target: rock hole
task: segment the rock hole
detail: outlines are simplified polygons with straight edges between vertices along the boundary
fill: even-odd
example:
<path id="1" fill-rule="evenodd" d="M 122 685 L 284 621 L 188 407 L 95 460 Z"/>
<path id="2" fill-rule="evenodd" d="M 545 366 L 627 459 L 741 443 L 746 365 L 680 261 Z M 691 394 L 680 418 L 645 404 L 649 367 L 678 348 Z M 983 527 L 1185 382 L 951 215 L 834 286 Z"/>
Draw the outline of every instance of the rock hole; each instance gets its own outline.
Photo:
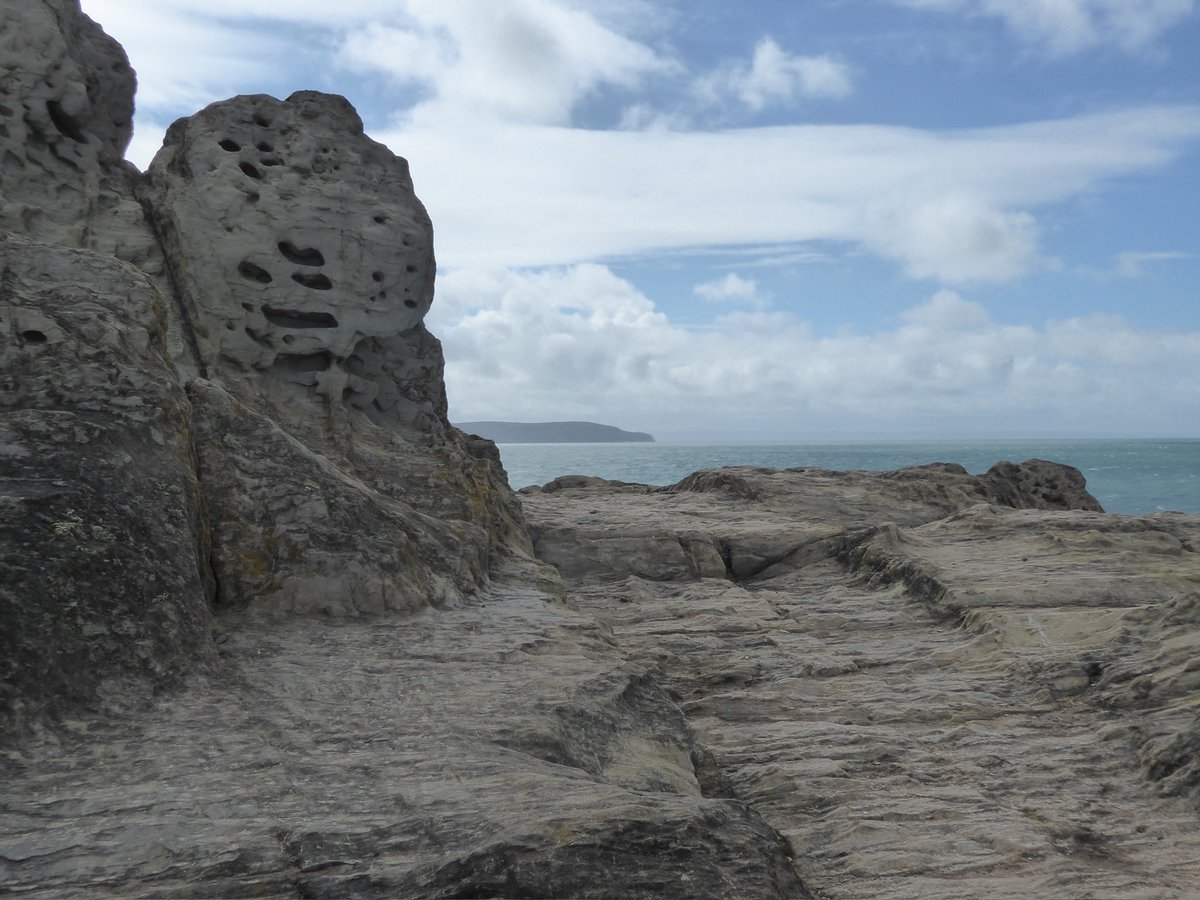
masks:
<path id="1" fill-rule="evenodd" d="M 373 221 L 377 224 L 384 224 L 388 221 L 386 215 L 378 214 L 373 217 Z"/>
<path id="2" fill-rule="evenodd" d="M 315 312 L 282 310 L 264 305 L 262 309 L 264 317 L 272 324 L 282 328 L 296 329 L 313 328 L 338 328 L 338 322 L 334 316 L 326 312 Z"/>
<path id="3" fill-rule="evenodd" d="M 284 240 L 278 243 L 278 249 L 285 258 L 295 264 L 309 266 L 321 266 L 325 264 L 324 256 L 317 248 L 298 248 L 292 242 Z"/>
<path id="4" fill-rule="evenodd" d="M 378 299 L 383 300 L 381 299 L 386 299 L 387 295 L 386 291 L 381 290 L 378 295 Z"/>
<path id="5" fill-rule="evenodd" d="M 21 332 L 21 336 L 24 341 L 28 343 L 37 344 L 45 343 L 48 339 L 45 333 L 38 330 L 29 329 Z"/>
<path id="6" fill-rule="evenodd" d="M 261 180 L 263 176 L 257 168 L 248 162 L 242 162 L 238 167 L 248 176 L 257 180 Z"/>
<path id="7" fill-rule="evenodd" d="M 267 116 L 261 113 L 257 113 L 253 118 L 254 123 L 261 127 L 270 127 L 271 121 Z"/>
<path id="8" fill-rule="evenodd" d="M 247 194 L 247 198 L 249 202 L 254 203 L 259 200 L 261 195 L 256 191 L 252 191 Z"/>
<path id="9" fill-rule="evenodd" d="M 271 274 L 261 267 L 249 261 L 243 261 L 238 264 L 237 271 L 244 277 L 262 284 L 267 284 L 273 281 Z"/>
<path id="10" fill-rule="evenodd" d="M 221 148 L 229 152 L 236 152 L 240 150 L 240 145 L 236 142 L 227 138 L 222 140 L 218 143 Z"/>
<path id="11" fill-rule="evenodd" d="M 418 306 L 417 302 L 411 299 L 407 299 L 404 301 L 404 305 L 409 308 L 415 308 Z"/>
<path id="12" fill-rule="evenodd" d="M 410 264 L 406 266 L 406 272 L 411 273 L 416 273 L 418 270 L 418 266 Z"/>
<path id="13" fill-rule="evenodd" d="M 1084 672 L 1088 679 L 1089 684 L 1093 684 L 1100 678 L 1104 671 L 1104 667 L 1102 663 L 1095 661 L 1088 661 L 1084 667 Z"/>
<path id="14" fill-rule="evenodd" d="M 327 370 L 331 363 L 331 356 L 326 350 L 309 354 L 282 354 L 277 357 L 273 367 L 284 371 L 296 373 L 314 372 Z"/>
<path id="15" fill-rule="evenodd" d="M 231 331 L 236 330 L 237 326 L 235 322 L 231 321 L 227 321 L 226 326 L 227 330 Z"/>
<path id="16" fill-rule="evenodd" d="M 244 328 L 245 333 L 252 339 L 258 343 L 268 347 L 272 346 L 269 337 L 254 329 L 248 326 Z"/>
<path id="17" fill-rule="evenodd" d="M 275 158 L 267 158 L 263 159 L 260 159 L 260 163 L 264 166 L 268 167 L 272 167 L 277 166 L 282 164 L 282 160 Z"/>
<path id="18" fill-rule="evenodd" d="M 260 142 L 256 144 L 256 148 L 261 152 L 270 153 L 268 152 L 273 152 L 274 149 L 272 145 L 266 142 Z"/>
<path id="19" fill-rule="evenodd" d="M 381 282 L 383 279 L 383 273 L 379 271 L 372 272 L 372 279 L 376 282 Z"/>
<path id="20" fill-rule="evenodd" d="M 282 342 L 286 345 L 291 345 L 295 340 L 295 336 L 290 334 L 282 336 Z"/>
<path id="21" fill-rule="evenodd" d="M 252 312 L 255 310 L 255 306 L 249 303 L 242 303 L 241 305 L 244 310 L 248 312 Z"/>
<path id="22" fill-rule="evenodd" d="M 47 111 L 53 123 L 60 133 L 72 140 L 81 143 L 86 143 L 86 138 L 74 119 L 64 111 L 58 101 L 50 100 L 46 104 Z"/>
<path id="23" fill-rule="evenodd" d="M 323 291 L 332 289 L 333 285 L 330 279 L 322 273 L 312 273 L 298 272 L 291 275 L 292 279 L 299 284 L 310 289 Z"/>

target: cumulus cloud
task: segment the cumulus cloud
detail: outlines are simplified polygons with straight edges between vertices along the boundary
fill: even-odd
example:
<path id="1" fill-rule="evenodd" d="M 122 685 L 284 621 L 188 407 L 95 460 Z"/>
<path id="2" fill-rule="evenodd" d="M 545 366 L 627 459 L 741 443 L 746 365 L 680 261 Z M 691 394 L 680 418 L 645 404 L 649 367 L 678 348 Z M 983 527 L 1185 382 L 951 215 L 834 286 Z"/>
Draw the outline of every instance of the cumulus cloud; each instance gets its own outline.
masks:
<path id="1" fill-rule="evenodd" d="M 1107 422 L 1136 423 L 1161 434 L 1176 430 L 1180 421 L 1200 421 L 1200 398 L 1193 376 L 1200 353 L 1200 332 L 1158 332 L 1134 327 L 1120 317 L 1098 316 L 1052 321 L 1040 328 L 999 324 L 979 305 L 951 291 L 941 291 L 906 312 L 895 327 L 867 334 L 816 335 L 806 322 L 786 312 L 740 311 L 721 317 L 705 329 L 685 329 L 671 322 L 645 294 L 601 265 L 587 264 L 534 273 L 506 271 L 449 273 L 441 281 L 432 324 L 445 343 L 452 417 L 529 419 L 592 418 L 659 433 L 697 431 L 719 422 L 748 436 L 790 429 L 796 435 L 822 430 L 898 429 L 914 422 L 939 422 L 949 430 L 1060 432 L 1067 422 L 1099 432 Z"/>
<path id="2" fill-rule="evenodd" d="M 897 4 L 919 9 L 960 12 L 999 19 L 1020 40 L 1053 56 L 1064 56 L 1099 46 L 1109 45 L 1131 53 L 1146 52 L 1167 31 L 1187 18 L 1195 9 L 1195 0 L 891 0 Z"/>
<path id="3" fill-rule="evenodd" d="M 349 65 L 380 71 L 402 80 L 422 80 L 431 87 L 432 97 L 412 114 L 444 118 L 446 113 L 494 116 L 509 122 L 552 124 L 567 123 L 577 102 L 601 85 L 632 87 L 648 73 L 665 70 L 671 65 L 646 46 L 611 29 L 588 12 L 549 0 L 516 0 L 486 4 L 429 0 L 406 0 L 407 21 L 390 25 L 374 23 L 350 32 L 341 46 L 343 60 Z"/>
<path id="4" fill-rule="evenodd" d="M 973 197 L 950 194 L 898 210 L 888 209 L 880 214 L 869 242 L 884 255 L 900 261 L 911 276 L 953 282 L 1010 280 L 1029 270 L 1037 259 L 1037 225 L 1029 212 L 1003 210 Z"/>
<path id="5" fill-rule="evenodd" d="M 729 63 L 699 78 L 694 85 L 695 95 L 710 103 L 722 103 L 733 98 L 755 113 L 773 105 L 783 106 L 792 104 L 800 99 L 841 98 L 851 95 L 853 89 L 848 66 L 828 56 L 798 56 L 788 53 L 770 36 L 758 41 L 749 64 L 742 62 Z"/>
<path id="6" fill-rule="evenodd" d="M 758 286 L 756 281 L 752 279 L 744 279 L 735 273 L 729 272 L 722 278 L 696 284 L 693 290 L 699 296 L 711 302 L 726 302 L 730 301 L 754 304 L 762 304 L 762 299 L 758 293 Z"/>

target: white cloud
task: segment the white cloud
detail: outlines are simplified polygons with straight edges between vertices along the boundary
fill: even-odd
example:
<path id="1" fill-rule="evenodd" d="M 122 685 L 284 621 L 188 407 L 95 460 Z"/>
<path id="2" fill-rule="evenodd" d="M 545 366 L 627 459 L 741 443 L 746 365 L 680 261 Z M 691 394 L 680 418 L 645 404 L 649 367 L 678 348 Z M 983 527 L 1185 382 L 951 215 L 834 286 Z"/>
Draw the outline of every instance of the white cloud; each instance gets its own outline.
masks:
<path id="1" fill-rule="evenodd" d="M 876 230 L 868 241 L 884 255 L 900 261 L 911 276 L 952 282 L 1012 280 L 1029 270 L 1037 259 L 1037 227 L 1033 216 L 1023 211 L 1005 211 L 973 197 L 949 194 L 899 210 L 886 209 L 879 215 Z"/>
<path id="2" fill-rule="evenodd" d="M 758 42 L 749 65 L 743 62 L 730 63 L 698 79 L 694 86 L 694 93 L 703 100 L 712 103 L 722 103 L 732 97 L 752 111 L 758 112 L 771 105 L 784 106 L 794 104 L 798 99 L 831 98 L 835 99 L 849 96 L 853 90 L 848 66 L 828 56 L 796 56 L 788 53 L 773 38 L 767 37 Z"/>
<path id="3" fill-rule="evenodd" d="M 439 258 L 450 267 L 544 266 L 687 247 L 838 242 L 860 247 L 900 263 L 911 276 L 952 282 L 999 281 L 1015 278 L 1039 264 L 1037 215 L 1042 208 L 1098 190 L 1106 180 L 1159 168 L 1174 159 L 1186 142 L 1200 136 L 1200 108 L 1143 108 L 1016 126 L 942 133 L 879 126 L 794 126 L 709 132 L 607 132 L 545 127 L 496 127 L 465 119 L 454 128 L 411 126 L 375 135 L 410 160 L 417 188 L 439 229 Z"/>
<path id="4" fill-rule="evenodd" d="M 693 289 L 697 295 L 711 302 L 722 302 L 731 301 L 758 304 L 762 302 L 762 298 L 758 295 L 758 284 L 752 279 L 744 279 L 735 273 L 729 272 L 722 278 L 696 284 Z"/>
<path id="5" fill-rule="evenodd" d="M 1123 277 L 1131 278 L 1143 276 L 1146 264 L 1152 264 L 1194 258 L 1194 254 L 1184 252 L 1166 251 L 1137 252 L 1131 251 L 1118 254 L 1114 268 L 1114 274 Z"/>
<path id="6" fill-rule="evenodd" d="M 750 436 L 789 429 L 796 435 L 822 430 L 911 430 L 913 422 L 938 423 L 947 431 L 1037 431 L 1060 433 L 1068 425 L 1102 433 L 1107 422 L 1137 423 L 1151 433 L 1176 432 L 1180 421 L 1200 421 L 1200 397 L 1193 376 L 1200 356 L 1200 332 L 1163 333 L 1137 328 L 1118 317 L 1098 316 L 1052 321 L 1041 329 L 995 323 L 979 305 L 945 290 L 904 313 L 898 326 L 868 334 L 815 335 L 806 323 L 786 312 L 741 311 L 717 319 L 712 326 L 694 331 L 674 325 L 642 292 L 601 265 L 582 265 L 534 273 L 457 271 L 443 276 L 431 319 L 445 346 L 452 418 L 536 420 L 587 418 L 654 432 L 695 432 L 722 426 Z"/>
<path id="7" fill-rule="evenodd" d="M 574 106 L 600 85 L 632 87 L 648 74 L 670 69 L 670 63 L 658 57 L 650 48 L 610 29 L 586 11 L 549 0 L 509 0 L 503 3 L 470 3 L 441 0 L 407 0 L 407 20 L 393 25 L 371 23 L 350 32 L 342 45 L 342 57 L 348 65 L 380 71 L 398 79 L 425 81 L 434 95 L 412 113 L 442 122 L 449 117 L 489 115 L 510 122 L 552 124 L 568 123 Z"/>
<path id="8" fill-rule="evenodd" d="M 1149 50 L 1164 33 L 1192 14 L 1196 0 L 891 0 L 891 2 L 913 8 L 948 12 L 953 11 L 999 19 L 1022 41 L 1053 56 L 1064 56 L 1099 46 L 1111 45 L 1131 54 Z"/>

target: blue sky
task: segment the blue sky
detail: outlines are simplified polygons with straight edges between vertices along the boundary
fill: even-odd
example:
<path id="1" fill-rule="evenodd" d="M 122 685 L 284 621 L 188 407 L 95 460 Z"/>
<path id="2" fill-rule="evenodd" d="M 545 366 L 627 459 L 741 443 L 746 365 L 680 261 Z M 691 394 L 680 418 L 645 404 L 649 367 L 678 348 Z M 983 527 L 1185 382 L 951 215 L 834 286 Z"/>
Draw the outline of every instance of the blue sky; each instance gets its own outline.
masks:
<path id="1" fill-rule="evenodd" d="M 680 439 L 1200 435 L 1200 15 L 1193 0 L 804 0 L 340 0 L 83 0 L 83 8 L 124 44 L 140 77 L 137 130 L 129 157 L 144 168 L 171 120 L 231 94 L 320 89 L 349 96 L 372 135 L 406 158 L 435 226 L 440 278 L 428 325 L 444 341 L 452 419 L 591 419 Z"/>

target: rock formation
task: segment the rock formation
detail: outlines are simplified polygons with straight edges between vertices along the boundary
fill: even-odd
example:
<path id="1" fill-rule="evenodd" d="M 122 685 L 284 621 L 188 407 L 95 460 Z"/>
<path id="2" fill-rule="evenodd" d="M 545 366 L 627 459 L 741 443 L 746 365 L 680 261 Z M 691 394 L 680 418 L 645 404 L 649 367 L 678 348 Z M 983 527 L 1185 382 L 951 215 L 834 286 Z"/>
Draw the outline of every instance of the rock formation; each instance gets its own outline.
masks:
<path id="1" fill-rule="evenodd" d="M 1107 517 L 1074 470 L 1041 461 L 999 465 L 981 477 L 947 464 L 877 474 L 743 468 L 701 471 L 666 489 L 573 476 L 513 495 L 493 444 L 449 425 L 439 344 L 422 323 L 433 297 L 433 234 L 404 162 L 368 138 L 346 100 L 313 93 L 233 98 L 176 123 L 144 177 L 120 158 L 130 134 L 134 79 L 123 51 L 69 0 L 0 0 L 0 854 L 0 892 L 25 896 L 756 897 L 856 896 L 1071 895 L 1185 896 L 1200 879 L 1195 853 L 1200 687 L 1200 524 L 1191 516 Z"/>
<path id="2" fill-rule="evenodd" d="M 572 605 L 610 625 L 614 639 L 680 706 L 705 761 L 710 793 L 746 801 L 789 841 L 801 877 L 824 897 L 946 897 L 1023 896 L 1188 897 L 1200 880 L 1195 848 L 1200 802 L 1200 517 L 1169 513 L 1140 517 L 1105 516 L 1084 490 L 1078 471 L 1037 461 L 970 477 L 957 466 L 929 466 L 884 473 L 735 469 L 702 471 L 666 489 L 574 477 L 522 492 L 539 554 L 561 568 Z"/>

